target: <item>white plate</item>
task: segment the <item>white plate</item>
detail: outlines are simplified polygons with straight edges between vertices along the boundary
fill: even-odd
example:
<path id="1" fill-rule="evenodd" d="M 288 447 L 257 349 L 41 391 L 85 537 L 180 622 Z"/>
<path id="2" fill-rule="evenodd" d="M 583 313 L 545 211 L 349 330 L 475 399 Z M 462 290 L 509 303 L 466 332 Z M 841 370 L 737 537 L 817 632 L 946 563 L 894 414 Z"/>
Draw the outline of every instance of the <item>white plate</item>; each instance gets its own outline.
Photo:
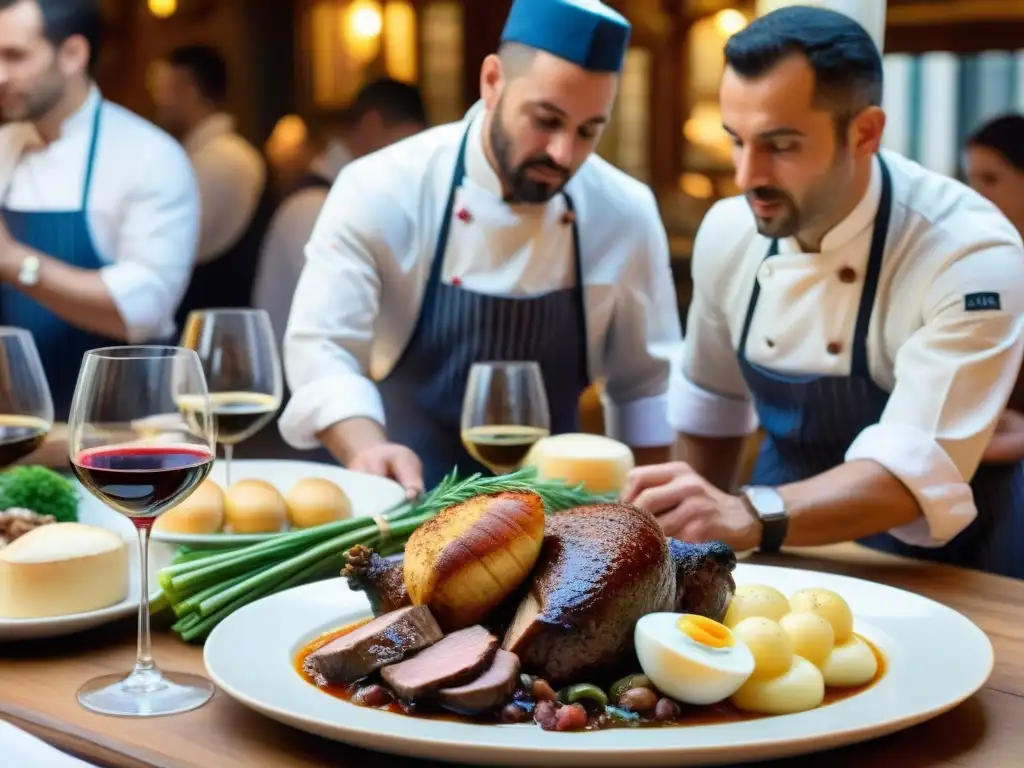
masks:
<path id="1" fill-rule="evenodd" d="M 332 481 L 340 487 L 350 499 L 354 516 L 370 516 L 382 513 L 402 500 L 405 495 L 403 488 L 392 480 L 353 471 L 337 466 L 322 463 L 285 460 L 255 460 L 236 459 L 231 462 L 232 483 L 245 479 L 261 479 L 267 481 L 285 495 L 295 483 L 304 478 L 317 477 Z M 227 533 L 205 534 L 184 534 L 153 530 L 152 541 L 198 548 L 233 546 L 263 541 L 278 536 L 280 532 L 260 534 L 239 534 Z M 223 487 L 225 483 L 225 469 L 222 461 L 216 461 L 210 477 Z"/>
<path id="2" fill-rule="evenodd" d="M 129 592 L 127 599 L 110 607 L 90 612 L 37 619 L 9 619 L 0 617 L 0 641 L 37 639 L 67 635 L 93 628 L 137 613 L 139 601 L 139 580 L 137 536 L 134 526 L 127 518 L 102 504 L 74 480 L 79 496 L 78 522 L 108 529 L 122 536 L 128 542 L 130 559 Z M 155 564 L 151 563 L 150 573 Z"/>
<path id="3" fill-rule="evenodd" d="M 925 598 L 876 583 L 827 574 L 740 563 L 736 570 L 737 583 L 767 583 L 788 594 L 805 587 L 818 586 L 834 589 L 848 601 L 855 615 L 855 630 L 879 646 L 889 663 L 885 676 L 865 692 L 809 712 L 720 725 L 566 733 L 546 732 L 535 725 L 482 725 L 417 718 L 355 706 L 319 691 L 298 675 L 291 662 L 306 643 L 325 632 L 369 615 L 364 594 L 350 591 L 342 578 L 300 587 L 259 600 L 239 610 L 217 626 L 205 644 L 204 658 L 207 672 L 227 695 L 263 714 L 301 730 L 368 749 L 430 759 L 483 764 L 566 766 L 709 765 L 782 757 L 828 749 L 873 738 L 914 725 L 950 709 L 976 692 L 987 681 L 993 666 L 993 647 L 985 634 L 961 614 Z"/>

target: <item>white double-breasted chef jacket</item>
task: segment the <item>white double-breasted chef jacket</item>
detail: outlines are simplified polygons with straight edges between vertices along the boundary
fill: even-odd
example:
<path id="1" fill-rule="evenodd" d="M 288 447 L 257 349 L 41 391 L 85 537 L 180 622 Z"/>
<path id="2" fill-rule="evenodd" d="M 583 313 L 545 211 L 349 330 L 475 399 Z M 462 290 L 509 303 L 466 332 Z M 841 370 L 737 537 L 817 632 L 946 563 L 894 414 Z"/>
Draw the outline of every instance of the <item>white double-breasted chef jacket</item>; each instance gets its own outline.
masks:
<path id="1" fill-rule="evenodd" d="M 369 417 L 384 425 L 387 416 L 374 382 L 389 374 L 415 329 L 448 195 L 459 145 L 467 128 L 466 177 L 457 194 L 442 280 L 476 292 L 526 296 L 573 286 L 572 227 L 566 223 L 566 203 L 560 194 L 543 206 L 511 206 L 503 201 L 500 180 L 484 155 L 482 129 L 485 113 L 475 108 L 460 122 L 435 127 L 346 165 L 331 189 L 305 251 L 306 262 L 296 290 L 284 341 L 284 365 L 292 397 L 278 424 L 284 438 L 297 448 L 315 448 L 319 431 L 349 417 Z M 652 190 L 594 155 L 565 186 L 574 203 L 580 233 L 590 380 L 603 380 L 607 433 L 633 446 L 668 445 L 673 438 L 666 411 L 670 359 L 680 353 L 681 327 L 665 232 Z M 463 391 L 450 393 L 461 402 Z"/>
<path id="2" fill-rule="evenodd" d="M 880 422 L 864 429 L 847 451 L 846 460 L 871 459 L 886 467 L 914 493 L 924 513 L 916 522 L 890 533 L 909 544 L 940 546 L 965 528 L 976 516 L 970 483 L 1020 370 L 1024 348 L 1024 251 L 1019 233 L 994 206 L 957 180 L 934 173 L 895 153 L 882 152 L 893 182 L 893 209 L 867 342 L 868 365 L 873 382 L 891 394 Z M 849 376 L 852 342 L 882 184 L 880 166 L 876 158 L 869 190 L 853 212 L 825 236 L 819 253 L 804 253 L 794 238 L 779 240 L 779 255 L 765 261 L 771 240 L 759 235 L 748 203 L 741 196 L 718 202 L 705 217 L 695 240 L 693 259 L 694 296 L 688 317 L 685 351 L 671 378 L 670 421 L 679 432 L 707 436 L 740 436 L 756 430 L 757 416 L 736 356 L 756 276 L 761 293 L 752 319 L 745 353 L 752 364 L 783 374 Z"/>

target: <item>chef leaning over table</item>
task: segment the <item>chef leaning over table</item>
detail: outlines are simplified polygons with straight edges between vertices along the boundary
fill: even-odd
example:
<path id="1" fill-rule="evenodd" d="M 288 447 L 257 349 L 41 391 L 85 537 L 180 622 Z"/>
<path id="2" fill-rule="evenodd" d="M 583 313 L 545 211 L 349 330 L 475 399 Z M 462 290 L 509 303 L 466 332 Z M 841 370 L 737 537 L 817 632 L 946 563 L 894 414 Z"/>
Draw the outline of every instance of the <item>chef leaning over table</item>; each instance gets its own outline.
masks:
<path id="1" fill-rule="evenodd" d="M 715 204 L 698 230 L 693 255 L 694 300 L 689 311 L 685 352 L 673 378 L 669 409 L 686 463 L 639 468 L 631 476 L 623 496 L 657 513 L 666 532 L 692 540 L 720 538 L 741 549 L 812 545 L 857 540 L 880 549 L 1024 578 L 1024 464 L 978 465 L 1014 385 L 1024 353 L 1024 252 L 1019 234 L 995 207 L 967 187 L 879 147 L 884 124 L 881 56 L 867 32 L 845 15 L 816 8 L 792 7 L 763 16 L 728 41 L 720 95 L 722 122 L 733 140 L 737 182 L 745 195 Z M 742 439 L 759 424 L 766 435 L 750 487 L 731 496 Z"/>
<path id="2" fill-rule="evenodd" d="M 577 430 L 579 396 L 593 379 L 603 378 L 608 431 L 634 448 L 639 461 L 665 459 L 674 436 L 665 419 L 670 356 L 678 350 L 681 333 L 666 236 L 652 192 L 592 153 L 610 117 L 629 34 L 625 19 L 594 0 L 517 0 L 509 13 L 499 53 L 486 58 L 481 71 L 482 109 L 471 111 L 464 121 L 431 129 L 347 165 L 331 189 L 306 250 L 307 261 L 298 284 L 286 334 L 284 357 L 292 397 L 279 423 L 282 434 L 294 447 L 313 448 L 321 441 L 347 467 L 394 477 L 410 491 L 434 484 L 457 464 L 460 472 L 487 471 L 471 459 L 460 444 L 460 411 L 468 372 L 473 361 L 534 360 L 541 366 L 549 402 L 552 434 Z"/>
<path id="3" fill-rule="evenodd" d="M 173 314 L 190 276 L 197 239 L 198 194 L 188 158 L 173 139 L 145 120 L 105 100 L 90 76 L 99 55 L 102 19 L 96 0 L 0 0 L 0 98 L 5 124 L 0 130 L 0 324 L 24 327 L 32 332 L 51 388 L 57 420 L 66 420 L 83 353 L 91 348 L 169 338 L 174 334 Z"/>

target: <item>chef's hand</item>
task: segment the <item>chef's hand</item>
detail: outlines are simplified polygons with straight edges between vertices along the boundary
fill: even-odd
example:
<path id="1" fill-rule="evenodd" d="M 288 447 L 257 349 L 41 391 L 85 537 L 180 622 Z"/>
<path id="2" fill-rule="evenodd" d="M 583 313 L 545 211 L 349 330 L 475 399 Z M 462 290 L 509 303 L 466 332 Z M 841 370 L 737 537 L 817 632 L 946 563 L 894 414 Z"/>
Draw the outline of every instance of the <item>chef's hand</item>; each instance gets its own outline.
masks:
<path id="1" fill-rule="evenodd" d="M 424 491 L 424 484 L 422 463 L 414 452 L 405 446 L 394 443 L 380 443 L 357 453 L 347 465 L 349 469 L 393 479 L 405 488 L 407 497 L 411 500 Z"/>
<path id="2" fill-rule="evenodd" d="M 1024 414 L 1008 408 L 999 421 L 995 431 L 982 457 L 982 463 L 989 464 L 1012 464 L 1024 460 Z"/>
<path id="3" fill-rule="evenodd" d="M 699 543 L 715 540 L 722 541 L 737 551 L 752 550 L 760 544 L 761 524 L 742 498 L 721 491 L 703 478 L 683 461 L 663 464 L 638 467 L 630 472 L 621 497 L 623 502 L 645 509 L 654 514 L 666 535 L 691 543 Z"/>

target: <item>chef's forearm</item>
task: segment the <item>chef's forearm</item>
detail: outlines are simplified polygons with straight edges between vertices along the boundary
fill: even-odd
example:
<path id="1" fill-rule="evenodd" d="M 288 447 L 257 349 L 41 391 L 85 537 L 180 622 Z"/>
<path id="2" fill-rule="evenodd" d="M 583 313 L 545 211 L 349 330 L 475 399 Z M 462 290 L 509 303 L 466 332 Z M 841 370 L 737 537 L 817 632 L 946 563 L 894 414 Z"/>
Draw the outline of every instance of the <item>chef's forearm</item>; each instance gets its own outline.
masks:
<path id="1" fill-rule="evenodd" d="M 84 269 L 70 265 L 41 252 L 19 245 L 16 258 L 5 259 L 0 267 L 0 279 L 12 285 L 19 291 L 38 302 L 72 326 L 119 340 L 128 340 L 128 328 L 98 270 Z M 23 285 L 17 280 L 23 258 L 31 253 L 41 260 L 37 284 L 30 286 Z"/>
<path id="2" fill-rule="evenodd" d="M 833 469 L 803 481 L 783 486 L 778 489 L 784 500 L 790 517 L 786 546 L 818 546 L 850 541 L 910 524 L 922 514 L 916 498 L 904 484 L 880 464 L 869 460 L 847 461 Z"/>
<path id="3" fill-rule="evenodd" d="M 706 437 L 679 433 L 676 454 L 678 459 L 686 463 L 697 473 L 723 491 L 732 492 L 735 488 L 745 437 Z"/>
<path id="4" fill-rule="evenodd" d="M 348 466 L 355 456 L 373 447 L 387 442 L 386 434 L 380 424 L 370 418 L 355 417 L 340 421 L 323 430 L 317 434 L 318 439 L 342 465 Z"/>

